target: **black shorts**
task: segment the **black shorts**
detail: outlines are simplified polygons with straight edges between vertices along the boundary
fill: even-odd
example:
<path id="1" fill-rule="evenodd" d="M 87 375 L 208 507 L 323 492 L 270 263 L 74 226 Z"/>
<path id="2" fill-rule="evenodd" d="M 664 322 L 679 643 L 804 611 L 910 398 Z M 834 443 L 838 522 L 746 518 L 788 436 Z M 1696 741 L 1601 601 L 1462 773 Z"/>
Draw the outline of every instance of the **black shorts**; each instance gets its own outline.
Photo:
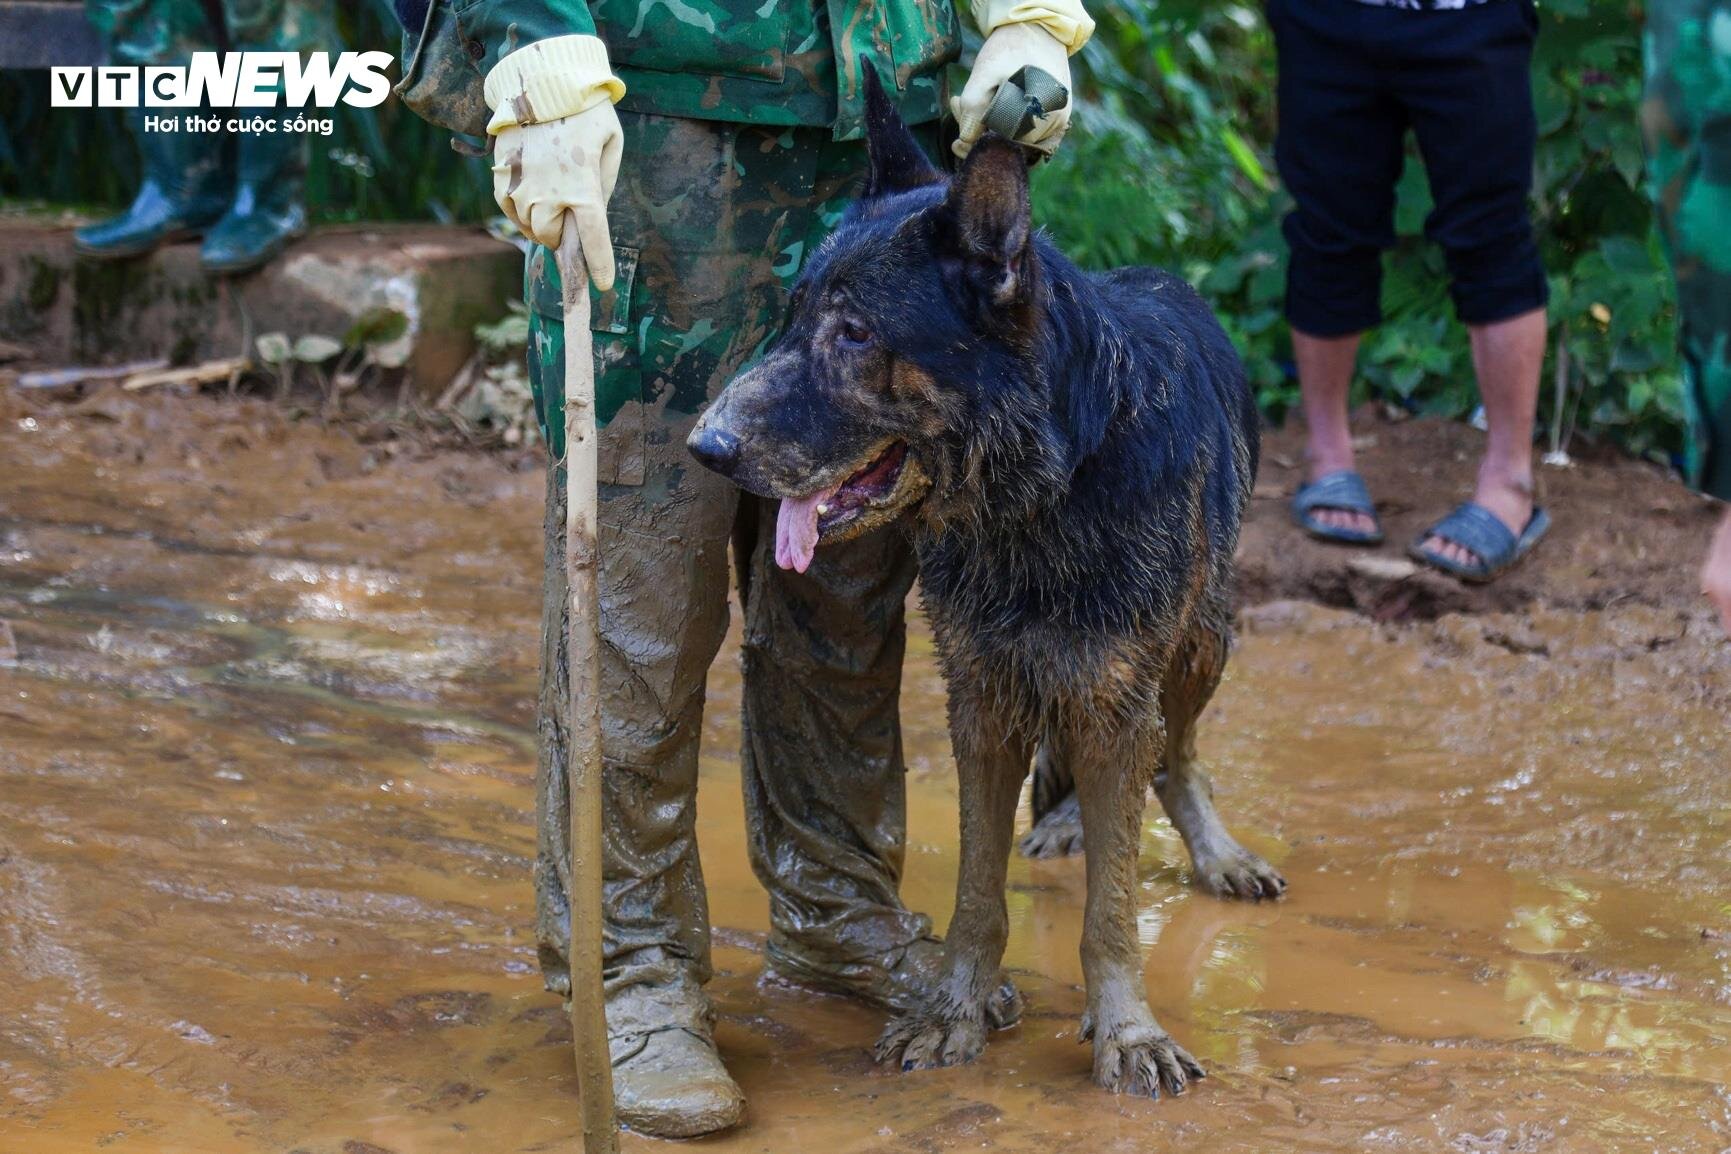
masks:
<path id="1" fill-rule="evenodd" d="M 1496 0 L 1459 10 L 1408 10 L 1344 0 L 1268 0 L 1267 9 L 1279 53 L 1277 167 L 1296 204 L 1282 228 L 1290 248 L 1286 313 L 1295 330 L 1325 338 L 1360 332 L 1379 323 L 1382 250 L 1393 245 L 1395 190 L 1405 160 L 1405 130 L 1414 129 L 1436 206 L 1425 223 L 1426 235 L 1445 249 L 1457 315 L 1467 324 L 1487 324 L 1544 306 L 1549 292 L 1527 212 L 1537 138 L 1529 74 L 1538 21 L 1531 0 Z"/>

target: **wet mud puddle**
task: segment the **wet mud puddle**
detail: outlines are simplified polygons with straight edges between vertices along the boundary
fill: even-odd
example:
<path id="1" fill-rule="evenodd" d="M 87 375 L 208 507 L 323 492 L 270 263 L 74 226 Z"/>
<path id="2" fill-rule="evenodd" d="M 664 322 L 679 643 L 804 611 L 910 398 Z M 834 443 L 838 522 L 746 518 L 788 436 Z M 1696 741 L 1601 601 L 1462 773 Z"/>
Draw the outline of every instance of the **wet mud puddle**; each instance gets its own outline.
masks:
<path id="1" fill-rule="evenodd" d="M 0 1150 L 343 1153 L 574 1150 L 569 1034 L 556 1000 L 541 991 L 529 929 L 539 479 L 484 457 L 385 461 L 314 427 L 214 422 L 147 438 L 131 424 L 0 431 L 0 891 Z M 1315 605 L 1255 606 L 1202 742 L 1230 821 L 1292 881 L 1290 900 L 1260 908 L 1220 903 L 1188 888 L 1177 837 L 1149 810 L 1140 894 L 1147 985 L 1160 1020 L 1211 1070 L 1179 1101 L 1122 1101 L 1092 1090 L 1078 1042 L 1081 862 L 1012 863 L 1010 957 L 1029 999 L 1029 1016 L 970 1068 L 905 1076 L 877 1071 L 867 1053 L 881 1021 L 866 1009 L 759 983 L 765 902 L 746 865 L 736 767 L 738 681 L 730 642 L 713 675 L 700 817 L 717 939 L 719 1043 L 751 1101 L 745 1128 L 701 1145 L 717 1151 L 1727 1150 L 1731 1141 L 1731 760 L 1725 664 L 1686 678 L 1662 638 L 1705 622 L 1641 607 L 1385 628 Z M 903 702 L 910 770 L 909 902 L 947 920 L 956 861 L 954 785 L 928 637 L 915 634 Z"/>

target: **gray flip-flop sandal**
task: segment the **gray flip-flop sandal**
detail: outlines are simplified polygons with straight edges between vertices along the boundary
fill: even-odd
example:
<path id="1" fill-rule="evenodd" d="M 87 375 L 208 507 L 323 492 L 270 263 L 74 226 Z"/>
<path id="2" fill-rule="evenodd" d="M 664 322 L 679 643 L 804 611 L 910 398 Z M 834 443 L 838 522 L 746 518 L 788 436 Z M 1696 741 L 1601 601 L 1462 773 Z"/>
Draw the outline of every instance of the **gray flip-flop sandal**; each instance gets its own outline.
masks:
<path id="1" fill-rule="evenodd" d="M 1324 476 L 1300 488 L 1290 503 L 1294 522 L 1312 536 L 1327 542 L 1356 545 L 1373 545 L 1382 543 L 1384 536 L 1374 503 L 1361 476 L 1353 470 L 1341 470 Z M 1377 527 L 1369 532 L 1327 525 L 1316 519 L 1315 512 L 1326 509 L 1357 513 L 1369 517 Z"/>
<path id="2" fill-rule="evenodd" d="M 1482 584 L 1493 580 L 1525 557 L 1547 533 L 1551 523 L 1547 511 L 1536 507 L 1522 533 L 1517 537 L 1489 509 L 1467 501 L 1418 537 L 1409 549 L 1409 555 L 1417 560 L 1469 583 Z M 1471 551 L 1477 559 L 1476 563 L 1461 563 L 1422 546 L 1433 535 Z"/>

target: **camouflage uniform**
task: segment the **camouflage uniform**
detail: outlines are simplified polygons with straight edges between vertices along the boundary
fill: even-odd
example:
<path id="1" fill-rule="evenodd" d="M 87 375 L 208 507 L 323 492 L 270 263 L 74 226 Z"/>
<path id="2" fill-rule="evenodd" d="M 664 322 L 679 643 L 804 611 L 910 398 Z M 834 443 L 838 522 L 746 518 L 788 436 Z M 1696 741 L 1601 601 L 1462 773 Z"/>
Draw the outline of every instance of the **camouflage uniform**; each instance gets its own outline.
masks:
<path id="1" fill-rule="evenodd" d="M 1721 498 L 1731 499 L 1731 0 L 1652 0 L 1647 11 L 1646 50 L 1647 92 L 1641 118 L 1647 141 L 1651 186 L 1677 281 L 1682 352 L 1693 421 L 1685 464 L 1690 482 Z"/>
<path id="2" fill-rule="evenodd" d="M 485 0 L 456 9 L 438 1 L 419 14 L 409 0 L 403 91 L 408 104 L 455 130 L 480 135 L 488 119 L 479 81 L 502 56 L 535 40 L 568 33 L 598 33 L 628 91 L 620 105 L 625 159 L 609 210 L 618 274 L 613 289 L 593 300 L 600 442 L 607 985 L 615 1052 L 633 1034 L 681 1026 L 708 1037 L 707 1002 L 692 993 L 710 974 L 710 930 L 693 824 L 705 675 L 727 628 L 727 545 L 734 544 L 745 616 L 743 780 L 752 866 L 771 894 L 770 960 L 790 976 L 895 1003 L 906 993 L 896 976 L 910 949 L 932 941 L 929 921 L 900 903 L 905 807 L 898 707 L 906 598 L 916 572 L 910 548 L 894 530 L 828 549 L 804 576 L 779 570 L 771 560 L 775 504 L 746 496 L 690 460 L 683 444 L 699 410 L 773 337 L 803 259 L 828 231 L 863 171 L 864 149 L 837 141 L 857 134 L 863 100 L 861 56 L 900 81 L 902 110 L 915 123 L 933 122 L 941 105 L 939 71 L 960 45 L 949 0 L 832 0 L 826 5 L 709 0 L 671 5 Z M 567 988 L 564 527 L 564 472 L 549 469 L 536 884 L 540 955 L 549 989 Z M 527 263 L 531 383 L 554 461 L 562 456 L 563 337 L 560 289 L 553 254 L 537 246 Z"/>

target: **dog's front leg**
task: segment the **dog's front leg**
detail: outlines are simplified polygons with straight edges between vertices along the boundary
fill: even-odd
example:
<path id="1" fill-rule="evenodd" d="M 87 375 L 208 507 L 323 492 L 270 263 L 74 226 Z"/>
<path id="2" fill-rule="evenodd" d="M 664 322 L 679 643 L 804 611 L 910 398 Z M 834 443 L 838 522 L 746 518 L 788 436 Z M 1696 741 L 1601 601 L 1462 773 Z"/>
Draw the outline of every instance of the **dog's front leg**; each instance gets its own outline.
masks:
<path id="1" fill-rule="evenodd" d="M 1087 884 L 1081 953 L 1086 986 L 1087 1009 L 1082 1026 L 1083 1039 L 1093 1039 L 1093 1081 L 1111 1091 L 1158 1097 L 1161 1090 L 1178 1095 L 1190 1079 L 1203 1077 L 1203 1069 L 1157 1022 L 1147 1004 L 1136 919 L 1136 871 L 1145 796 L 1165 738 L 1156 716 L 1133 734 L 1085 724 L 1064 742 L 1074 768 L 1082 815 Z"/>
<path id="2" fill-rule="evenodd" d="M 945 956 L 941 977 L 921 1008 L 890 1021 L 877 1045 L 877 1060 L 908 1070 L 962 1064 L 977 1057 L 985 1045 L 988 1000 L 1001 984 L 999 970 L 1008 935 L 1006 876 L 1020 791 L 1032 753 L 1032 743 L 977 700 L 953 700 L 951 706 L 952 738 L 958 766 L 961 822 L 960 859 L 955 910 L 945 938 Z"/>

